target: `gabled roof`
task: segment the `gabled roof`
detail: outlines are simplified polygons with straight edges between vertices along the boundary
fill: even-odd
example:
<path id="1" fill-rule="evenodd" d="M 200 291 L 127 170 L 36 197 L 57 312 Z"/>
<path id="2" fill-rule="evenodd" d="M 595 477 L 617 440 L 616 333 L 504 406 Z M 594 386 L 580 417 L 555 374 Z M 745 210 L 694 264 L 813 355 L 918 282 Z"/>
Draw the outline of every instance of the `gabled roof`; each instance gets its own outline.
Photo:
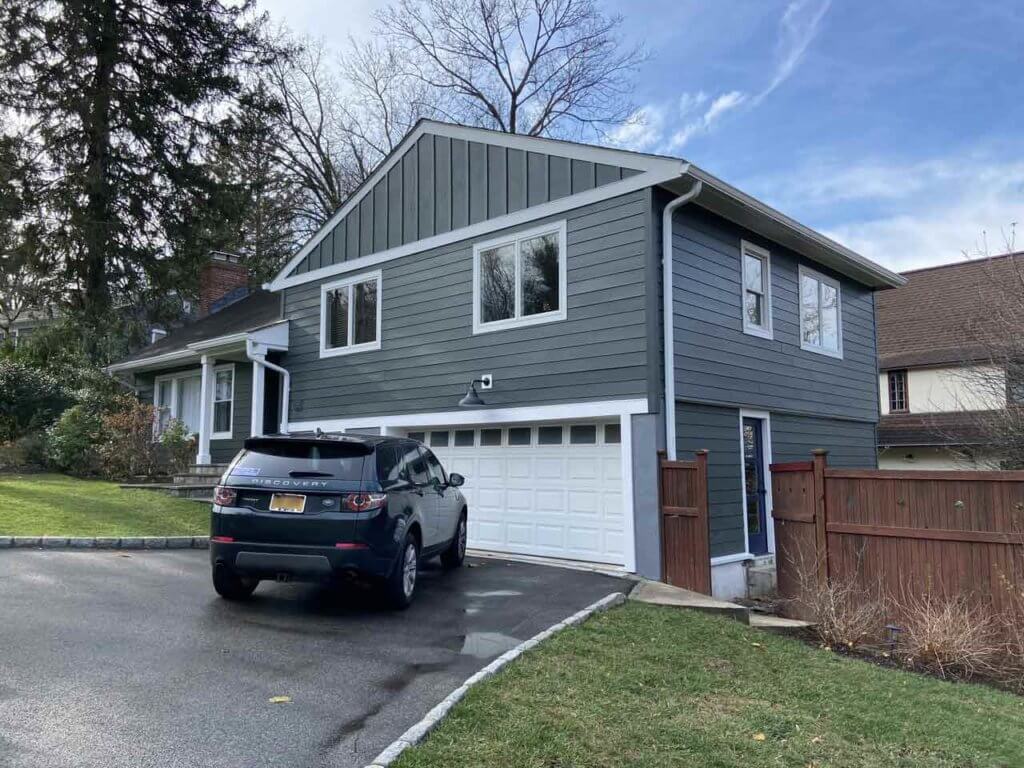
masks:
<path id="1" fill-rule="evenodd" d="M 422 119 L 342 206 L 265 287 L 273 291 L 376 265 L 396 258 L 508 228 L 641 189 L 660 186 L 673 190 L 700 182 L 704 188 L 694 203 L 762 234 L 868 286 L 880 288 L 902 285 L 903 278 L 790 218 L 681 159 L 546 138 L 519 135 Z M 457 173 L 469 191 L 452 183 Z"/>
<path id="2" fill-rule="evenodd" d="M 881 293 L 876 300 L 879 365 L 882 370 L 921 366 L 954 365 L 986 358 L 985 350 L 980 348 L 972 329 L 978 329 L 991 315 L 991 308 L 1002 299 L 1007 286 L 1018 284 L 1024 274 L 1024 252 L 986 259 L 970 260 L 905 272 L 906 284 L 894 290 Z"/>
<path id="3" fill-rule="evenodd" d="M 163 359 L 173 362 L 174 355 L 188 351 L 190 345 L 255 330 L 277 321 L 280 317 L 280 296 L 265 290 L 256 290 L 250 295 L 215 313 L 183 327 L 154 343 L 141 349 L 110 366 L 108 370 L 114 371 L 139 367 L 144 361 L 156 364 Z"/>

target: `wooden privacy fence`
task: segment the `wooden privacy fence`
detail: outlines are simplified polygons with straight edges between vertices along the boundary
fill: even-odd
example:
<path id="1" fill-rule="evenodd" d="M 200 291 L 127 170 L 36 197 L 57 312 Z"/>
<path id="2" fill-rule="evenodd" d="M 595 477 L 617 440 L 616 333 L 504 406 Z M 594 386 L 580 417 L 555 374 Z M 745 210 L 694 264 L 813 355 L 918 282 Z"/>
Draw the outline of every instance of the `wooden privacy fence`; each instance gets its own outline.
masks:
<path id="1" fill-rule="evenodd" d="M 669 461 L 660 453 L 659 503 L 662 550 L 662 580 L 669 584 L 710 595 L 711 587 L 707 470 L 707 450 L 698 450 L 693 461 Z"/>
<path id="2" fill-rule="evenodd" d="M 825 584 L 830 579 L 854 584 L 878 596 L 922 596 L 927 594 L 967 598 L 999 611 L 1010 607 L 1012 590 L 1024 590 L 1024 471 L 902 471 L 828 468 L 826 451 L 816 451 L 812 461 L 771 465 L 779 594 L 784 598 L 799 600 L 802 587 Z"/>

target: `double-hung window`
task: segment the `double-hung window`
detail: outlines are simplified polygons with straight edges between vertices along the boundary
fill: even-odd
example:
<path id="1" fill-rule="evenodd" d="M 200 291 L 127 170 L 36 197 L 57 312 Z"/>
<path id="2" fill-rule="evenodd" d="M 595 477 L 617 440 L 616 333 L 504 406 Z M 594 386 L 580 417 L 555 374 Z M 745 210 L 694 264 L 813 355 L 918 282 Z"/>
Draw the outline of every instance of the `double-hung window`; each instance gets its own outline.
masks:
<path id="1" fill-rule="evenodd" d="M 362 274 L 321 286 L 320 357 L 337 356 L 381 348 L 381 271 Z"/>
<path id="2" fill-rule="evenodd" d="M 888 377 L 889 413 L 904 413 L 908 411 L 907 384 L 907 370 L 893 370 L 888 372 Z"/>
<path id="3" fill-rule="evenodd" d="M 213 410 L 213 426 L 211 439 L 229 439 L 232 435 L 232 417 L 233 407 L 234 371 L 233 367 L 215 368 L 214 377 Z"/>
<path id="4" fill-rule="evenodd" d="M 556 224 L 548 225 L 476 245 L 473 252 L 474 302 L 473 329 L 477 333 L 566 319 L 566 225 L 563 221 Z"/>
<path id="5" fill-rule="evenodd" d="M 807 350 L 836 357 L 842 357 L 841 306 L 840 286 L 838 282 L 812 270 L 802 267 L 799 271 L 799 292 L 801 348 Z"/>
<path id="6" fill-rule="evenodd" d="M 741 241 L 742 277 L 743 293 L 742 297 L 743 329 L 745 333 L 766 338 L 772 338 L 770 253 L 766 250 L 746 241 Z"/>

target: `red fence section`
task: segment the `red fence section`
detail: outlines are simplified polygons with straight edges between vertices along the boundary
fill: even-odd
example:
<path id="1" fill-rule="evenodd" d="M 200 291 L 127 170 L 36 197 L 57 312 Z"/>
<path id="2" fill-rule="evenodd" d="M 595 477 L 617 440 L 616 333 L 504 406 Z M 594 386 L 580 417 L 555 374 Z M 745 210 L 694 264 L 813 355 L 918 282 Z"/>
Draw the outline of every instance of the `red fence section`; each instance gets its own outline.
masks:
<path id="1" fill-rule="evenodd" d="M 819 585 L 830 579 L 852 580 L 878 596 L 904 593 L 967 597 L 999 611 L 1010 607 L 1012 590 L 1024 590 L 1024 472 L 988 471 L 902 471 L 828 468 L 826 452 L 816 452 L 812 461 L 771 466 L 779 589 L 782 598 L 798 598 L 801 571 L 813 570 Z"/>
<path id="2" fill-rule="evenodd" d="M 662 578 L 666 583 L 710 595 L 711 585 L 707 472 L 707 450 L 696 451 L 695 461 L 672 461 L 662 458 L 660 462 L 660 516 L 662 551 Z"/>

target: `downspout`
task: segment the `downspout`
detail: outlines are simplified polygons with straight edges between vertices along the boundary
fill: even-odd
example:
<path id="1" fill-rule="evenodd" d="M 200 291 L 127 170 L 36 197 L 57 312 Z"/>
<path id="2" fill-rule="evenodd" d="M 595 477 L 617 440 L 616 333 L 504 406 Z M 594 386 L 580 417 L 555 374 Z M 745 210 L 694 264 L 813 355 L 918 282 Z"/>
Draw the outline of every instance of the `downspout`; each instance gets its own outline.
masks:
<path id="1" fill-rule="evenodd" d="M 689 191 L 669 202 L 663 211 L 662 230 L 663 239 L 662 253 L 663 331 L 664 363 L 664 395 L 665 429 L 667 456 L 671 460 L 676 459 L 675 385 L 674 352 L 674 320 L 672 223 L 674 212 L 697 197 L 702 190 L 702 181 L 696 180 Z"/>
<path id="2" fill-rule="evenodd" d="M 247 338 L 246 345 L 246 357 L 258 366 L 277 372 L 282 376 L 282 399 L 279 429 L 281 434 L 288 434 L 288 424 L 290 389 L 290 373 L 284 368 L 267 360 L 265 351 L 257 350 L 258 344 Z"/>

